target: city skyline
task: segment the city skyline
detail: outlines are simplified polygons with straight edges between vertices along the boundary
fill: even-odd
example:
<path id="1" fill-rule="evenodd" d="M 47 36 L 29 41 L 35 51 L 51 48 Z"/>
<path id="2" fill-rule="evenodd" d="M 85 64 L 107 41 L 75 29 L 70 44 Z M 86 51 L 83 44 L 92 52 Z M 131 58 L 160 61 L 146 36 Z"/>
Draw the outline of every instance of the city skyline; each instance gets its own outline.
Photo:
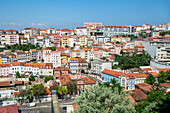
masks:
<path id="1" fill-rule="evenodd" d="M 45 28 L 49 27 L 62 28 L 74 28 L 77 26 L 82 26 L 84 22 L 100 22 L 107 25 L 135 25 L 150 24 L 154 25 L 168 23 L 170 19 L 170 15 L 168 13 L 169 9 L 168 5 L 170 1 L 166 0 L 161 1 L 157 0 L 153 0 L 147 1 L 146 0 L 140 1 L 133 1 L 135 0 L 127 1 L 123 0 L 119 1 L 112 0 L 114 1 L 107 0 L 109 1 L 94 0 L 90 2 L 86 1 L 76 1 L 78 0 L 70 1 L 65 1 L 51 0 L 50 2 L 45 0 L 39 0 L 31 1 L 33 0 L 25 1 L 17 0 L 15 1 L 7 0 L 5 1 L 1 1 L 2 7 L 0 7 L 2 17 L 0 19 L 0 29 L 10 29 L 10 28 L 19 30 L 25 27 L 30 27 Z"/>

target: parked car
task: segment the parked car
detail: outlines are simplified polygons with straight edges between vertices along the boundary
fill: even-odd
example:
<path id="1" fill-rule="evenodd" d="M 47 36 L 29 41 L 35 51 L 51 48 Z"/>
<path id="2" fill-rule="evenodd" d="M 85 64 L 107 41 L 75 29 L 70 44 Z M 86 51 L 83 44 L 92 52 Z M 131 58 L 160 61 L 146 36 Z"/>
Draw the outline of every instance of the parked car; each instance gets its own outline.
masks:
<path id="1" fill-rule="evenodd" d="M 31 107 L 35 107 L 37 105 L 34 103 L 29 103 L 28 106 Z"/>

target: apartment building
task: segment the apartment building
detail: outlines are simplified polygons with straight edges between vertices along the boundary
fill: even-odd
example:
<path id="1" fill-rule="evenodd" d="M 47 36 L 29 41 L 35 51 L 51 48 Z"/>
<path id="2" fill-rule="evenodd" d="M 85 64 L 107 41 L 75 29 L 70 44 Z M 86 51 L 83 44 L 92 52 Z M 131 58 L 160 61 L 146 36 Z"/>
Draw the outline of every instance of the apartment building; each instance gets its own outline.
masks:
<path id="1" fill-rule="evenodd" d="M 26 62 L 27 58 L 27 55 L 25 51 L 17 51 L 16 53 L 15 51 L 16 58 L 18 62 Z"/>
<path id="2" fill-rule="evenodd" d="M 85 58 L 70 58 L 70 69 L 72 73 L 81 73 L 82 71 L 82 70 L 86 73 L 87 72 L 88 64 Z"/>
<path id="3" fill-rule="evenodd" d="M 107 69 L 104 69 L 102 72 L 102 79 L 107 82 L 108 82 L 112 81 L 110 80 L 114 78 L 118 84 L 119 82 L 120 84 L 124 89 L 125 90 L 131 90 L 135 89 L 135 84 L 145 83 L 144 82 L 145 78 L 146 80 L 147 75 L 144 73 L 139 73 L 135 74 L 131 73 L 123 73 Z"/>
<path id="4" fill-rule="evenodd" d="M 52 51 L 49 53 L 45 53 L 44 58 L 44 63 L 52 63 L 54 68 L 55 67 L 61 66 L 61 57 L 60 52 L 56 51 Z"/>
<path id="5" fill-rule="evenodd" d="M 21 74 L 28 75 L 38 76 L 39 75 L 47 76 L 51 75 L 52 77 L 53 73 L 53 64 L 51 63 L 33 63 L 17 62 L 11 62 L 13 63 L 4 64 L 0 64 L 0 76 L 15 76 L 17 71 L 18 72 Z"/>
<path id="6" fill-rule="evenodd" d="M 102 28 L 102 32 L 103 32 L 105 37 L 111 37 L 116 35 L 120 35 L 125 34 L 123 35 L 133 34 L 132 30 L 132 26 L 119 26 L 107 25 L 103 25 Z"/>
<path id="7" fill-rule="evenodd" d="M 95 61 L 91 61 L 91 73 L 97 75 L 101 76 L 103 70 L 106 69 L 110 69 L 111 71 L 112 68 L 112 66 L 111 62 L 102 61 L 98 60 L 93 60 Z"/>
<path id="8" fill-rule="evenodd" d="M 69 36 L 62 36 L 61 41 L 61 46 L 64 47 L 67 45 L 68 47 L 69 45 Z"/>
<path id="9" fill-rule="evenodd" d="M 156 59 L 161 62 L 170 62 L 170 47 L 157 47 L 156 54 Z"/>

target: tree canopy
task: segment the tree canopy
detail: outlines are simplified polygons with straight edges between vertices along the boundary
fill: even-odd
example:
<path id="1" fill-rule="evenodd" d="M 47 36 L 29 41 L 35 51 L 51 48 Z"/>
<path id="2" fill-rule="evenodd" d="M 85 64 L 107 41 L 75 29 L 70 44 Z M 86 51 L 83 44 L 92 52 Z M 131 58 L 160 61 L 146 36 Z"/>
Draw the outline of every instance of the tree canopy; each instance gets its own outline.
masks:
<path id="1" fill-rule="evenodd" d="M 95 85 L 90 87 L 87 89 L 86 87 L 82 92 L 80 96 L 76 98 L 74 103 L 78 105 L 77 108 L 78 109 L 73 112 L 76 113 L 131 113 L 135 112 L 135 109 L 131 101 L 127 96 L 126 91 L 125 93 L 122 89 L 120 94 L 118 91 L 118 88 L 111 89 L 113 88 L 109 87 L 106 87 L 103 85 Z"/>
<path id="2" fill-rule="evenodd" d="M 46 89 L 43 85 L 44 84 L 35 84 L 33 87 L 33 95 L 40 100 L 38 101 L 41 102 L 41 96 L 45 95 Z"/>
<path id="3" fill-rule="evenodd" d="M 77 92 L 77 86 L 76 82 L 73 82 L 71 81 L 67 83 L 67 88 L 70 95 L 72 95 L 76 90 Z"/>
<path id="4" fill-rule="evenodd" d="M 148 76 L 147 77 L 144 82 L 149 84 L 152 85 L 154 84 L 156 80 L 154 76 L 151 74 Z"/>
<path id="5" fill-rule="evenodd" d="M 115 61 L 119 63 L 119 65 L 114 66 L 114 68 L 116 67 L 120 67 L 122 69 L 127 70 L 125 69 L 135 68 L 139 68 L 139 66 L 146 66 L 150 65 L 150 61 L 151 57 L 147 54 L 143 53 L 144 54 L 139 54 L 133 53 L 132 57 L 131 55 L 130 57 L 128 53 L 124 53 L 122 56 L 116 55 L 115 56 Z"/>

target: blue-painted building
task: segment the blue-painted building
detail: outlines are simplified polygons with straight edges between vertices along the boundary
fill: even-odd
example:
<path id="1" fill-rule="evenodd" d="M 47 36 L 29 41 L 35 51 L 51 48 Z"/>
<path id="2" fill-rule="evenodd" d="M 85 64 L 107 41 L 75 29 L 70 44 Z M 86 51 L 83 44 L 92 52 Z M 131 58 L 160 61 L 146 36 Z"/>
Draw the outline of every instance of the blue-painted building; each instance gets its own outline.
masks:
<path id="1" fill-rule="evenodd" d="M 134 86 L 135 82 L 135 79 L 136 81 L 135 76 L 133 73 L 124 73 L 118 72 L 111 70 L 106 69 L 102 71 L 102 80 L 107 81 L 105 82 L 109 82 L 112 80 L 110 79 L 116 78 L 114 79 L 118 82 L 116 83 L 120 83 L 121 86 L 124 87 L 125 90 L 131 90 L 135 89 L 135 84 Z"/>

